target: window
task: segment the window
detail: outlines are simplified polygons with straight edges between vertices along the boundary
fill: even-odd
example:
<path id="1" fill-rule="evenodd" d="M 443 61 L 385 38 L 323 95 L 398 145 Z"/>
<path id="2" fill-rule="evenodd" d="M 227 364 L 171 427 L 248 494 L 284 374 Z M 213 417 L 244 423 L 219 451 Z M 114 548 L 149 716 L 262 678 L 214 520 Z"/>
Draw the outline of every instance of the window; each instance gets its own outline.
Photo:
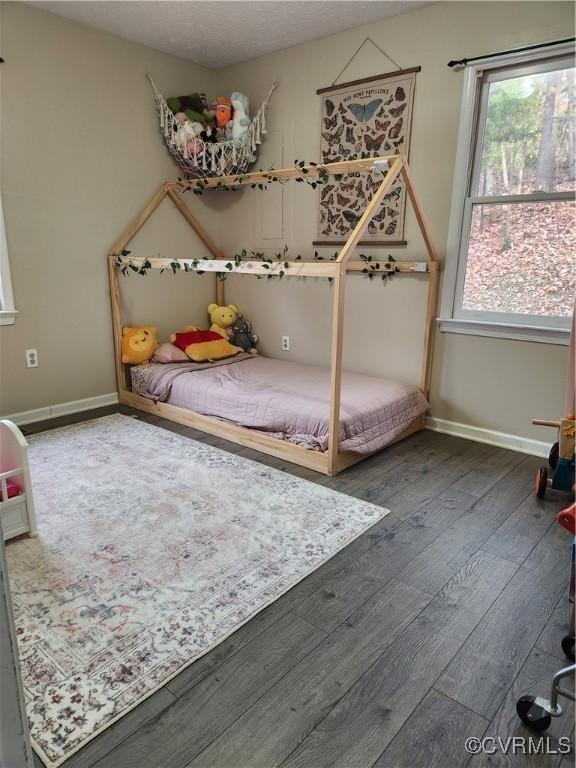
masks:
<path id="1" fill-rule="evenodd" d="M 487 60 L 467 68 L 455 177 L 441 324 L 442 330 L 566 343 L 576 290 L 576 205 L 575 201 L 576 107 L 576 85 L 573 53 L 565 47 L 543 48 L 529 59 L 518 54 Z"/>
<path id="2" fill-rule="evenodd" d="M 0 198 L 0 325 L 12 324 L 15 322 L 16 312 L 14 305 L 8 256 L 7 244 L 2 207 L 2 203 Z"/>

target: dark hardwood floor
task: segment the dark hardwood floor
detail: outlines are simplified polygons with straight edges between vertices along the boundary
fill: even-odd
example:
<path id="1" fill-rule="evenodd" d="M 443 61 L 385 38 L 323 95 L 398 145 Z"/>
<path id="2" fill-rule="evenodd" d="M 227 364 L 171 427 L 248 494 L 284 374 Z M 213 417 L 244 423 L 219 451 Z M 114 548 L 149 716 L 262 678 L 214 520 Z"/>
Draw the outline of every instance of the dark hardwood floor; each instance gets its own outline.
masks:
<path id="1" fill-rule="evenodd" d="M 111 407 L 24 427 L 28 434 L 119 411 L 390 509 L 392 513 L 68 760 L 64 768 L 332 768 L 422 768 L 472 766 L 568 766 L 574 759 L 560 754 L 470 756 L 465 749 L 466 738 L 531 736 L 516 717 L 515 700 L 525 693 L 547 696 L 552 674 L 566 663 L 559 643 L 567 630 L 569 608 L 567 596 L 571 540 L 555 522 L 555 512 L 566 505 L 566 496 L 538 501 L 532 492 L 534 473 L 543 460 L 433 432 L 420 432 L 332 479 L 178 425 L 122 407 Z M 565 716 L 553 720 L 547 735 L 550 753 L 557 749 L 561 735 L 573 738 L 574 708 L 564 700 Z"/>

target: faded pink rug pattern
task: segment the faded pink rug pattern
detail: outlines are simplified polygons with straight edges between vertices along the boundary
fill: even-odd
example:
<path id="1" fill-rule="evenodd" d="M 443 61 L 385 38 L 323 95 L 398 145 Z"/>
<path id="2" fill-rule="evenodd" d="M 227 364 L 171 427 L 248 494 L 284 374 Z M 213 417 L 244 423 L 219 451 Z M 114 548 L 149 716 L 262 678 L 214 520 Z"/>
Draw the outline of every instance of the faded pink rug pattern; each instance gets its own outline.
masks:
<path id="1" fill-rule="evenodd" d="M 115 415 L 30 437 L 30 460 L 40 537 L 13 541 L 6 546 L 28 714 L 34 747 L 46 764 L 54 767 L 221 641 L 389 512 L 384 509 L 126 416 Z"/>

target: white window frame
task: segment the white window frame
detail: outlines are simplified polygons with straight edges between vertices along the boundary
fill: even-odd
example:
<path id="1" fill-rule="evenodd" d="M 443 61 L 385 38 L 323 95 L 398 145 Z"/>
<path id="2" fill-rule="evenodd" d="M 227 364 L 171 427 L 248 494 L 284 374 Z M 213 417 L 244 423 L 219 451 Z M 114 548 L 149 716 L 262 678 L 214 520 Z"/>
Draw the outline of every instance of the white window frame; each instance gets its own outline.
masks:
<path id="1" fill-rule="evenodd" d="M 559 57 L 574 58 L 574 44 L 570 43 L 548 46 L 537 51 L 515 52 L 469 64 L 465 72 L 455 167 L 442 301 L 439 322 L 441 331 L 465 334 L 536 341 L 564 345 L 569 343 L 570 319 L 494 312 L 474 312 L 461 308 L 473 205 L 484 202 L 497 204 L 502 203 L 574 199 L 574 194 L 561 192 L 482 197 L 471 195 L 479 170 L 481 152 L 475 153 L 476 146 L 481 147 L 485 125 L 488 90 L 483 83 L 510 78 L 510 71 L 496 72 L 503 68 L 518 67 L 518 73 L 529 73 L 557 67 Z"/>
<path id="2" fill-rule="evenodd" d="M 8 255 L 8 251 L 1 197 L 0 198 L 0 325 L 9 325 L 15 323 L 17 312 L 15 308 Z"/>

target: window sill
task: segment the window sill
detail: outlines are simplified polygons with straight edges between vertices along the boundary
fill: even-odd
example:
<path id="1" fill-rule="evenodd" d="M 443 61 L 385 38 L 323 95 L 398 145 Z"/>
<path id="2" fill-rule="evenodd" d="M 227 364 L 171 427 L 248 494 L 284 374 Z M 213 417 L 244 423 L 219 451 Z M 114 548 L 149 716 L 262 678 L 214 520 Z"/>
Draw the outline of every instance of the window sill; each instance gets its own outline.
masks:
<path id="1" fill-rule="evenodd" d="M 570 338 L 570 331 L 566 328 L 558 328 L 517 325 L 474 320 L 467 320 L 448 318 L 439 318 L 438 322 L 442 332 L 526 341 L 538 342 L 568 346 Z"/>
<path id="2" fill-rule="evenodd" d="M 16 316 L 18 312 L 15 310 L 0 310 L 0 325 L 8 325 L 15 324 Z"/>

